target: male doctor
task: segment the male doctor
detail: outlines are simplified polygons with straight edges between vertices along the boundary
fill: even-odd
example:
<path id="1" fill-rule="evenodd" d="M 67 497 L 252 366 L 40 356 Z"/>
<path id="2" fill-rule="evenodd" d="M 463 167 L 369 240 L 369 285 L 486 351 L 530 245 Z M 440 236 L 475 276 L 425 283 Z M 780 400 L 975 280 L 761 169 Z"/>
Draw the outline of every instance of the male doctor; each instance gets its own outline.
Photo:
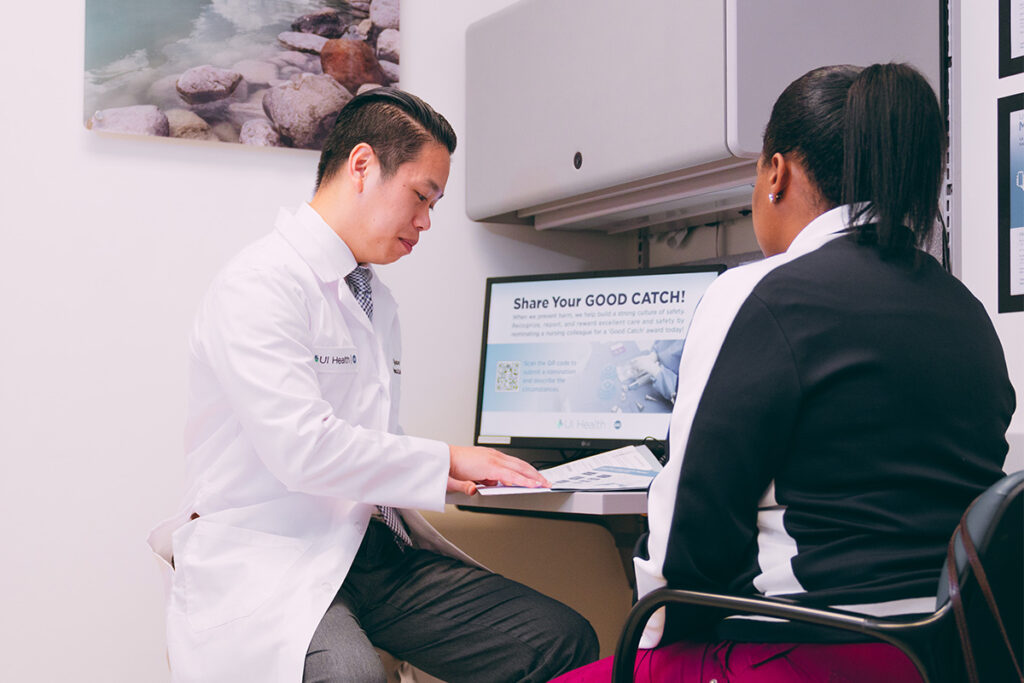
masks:
<path id="1" fill-rule="evenodd" d="M 397 421 L 401 372 L 400 336 L 394 300 L 371 266 L 391 263 L 410 253 L 430 224 L 430 210 L 443 195 L 457 138 L 447 121 L 421 100 L 396 89 L 378 89 L 356 97 L 342 111 L 321 155 L 315 197 L 293 212 L 281 211 L 274 232 L 242 251 L 215 279 L 200 308 L 190 341 L 190 391 L 186 435 L 188 488 L 182 509 L 154 531 L 149 541 L 163 562 L 168 590 L 167 635 L 170 667 L 175 681 L 385 681 L 385 674 L 374 645 L 447 681 L 544 681 L 597 658 L 597 640 L 588 622 L 566 606 L 480 567 L 437 534 L 414 509 L 443 510 L 445 491 L 475 492 L 475 481 L 542 487 L 548 483 L 530 465 L 491 449 L 455 446 L 401 434 Z"/>

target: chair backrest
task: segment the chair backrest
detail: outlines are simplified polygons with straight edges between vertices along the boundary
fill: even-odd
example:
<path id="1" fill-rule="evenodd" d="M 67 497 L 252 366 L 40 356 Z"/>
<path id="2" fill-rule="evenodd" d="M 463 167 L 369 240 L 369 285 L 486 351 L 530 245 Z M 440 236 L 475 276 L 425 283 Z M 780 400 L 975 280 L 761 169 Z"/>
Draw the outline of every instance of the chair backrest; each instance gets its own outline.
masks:
<path id="1" fill-rule="evenodd" d="M 1022 660 L 1022 646 L 1024 642 L 1024 470 L 1007 476 L 994 484 L 977 498 L 965 517 L 966 528 L 975 545 L 1009 639 L 1018 660 Z M 968 563 L 967 555 L 957 530 L 954 547 L 956 564 L 972 647 L 982 681 L 1017 680 L 1002 636 L 990 612 L 981 589 Z M 938 586 L 937 603 L 941 610 L 949 600 L 948 574 L 944 565 Z"/>
<path id="2" fill-rule="evenodd" d="M 977 498 L 967 515 L 966 523 L 969 532 L 983 560 L 987 557 L 993 536 L 1013 505 L 1021 506 L 1020 499 L 1024 492 L 1024 470 L 1006 476 L 992 485 Z M 937 593 L 937 608 L 948 602 L 948 573 L 944 564 L 942 570 Z M 958 541 L 955 547 L 956 564 L 959 575 L 963 578 L 967 578 L 967 555 L 962 544 Z M 1024 530 L 1024 521 L 1019 514 L 1014 518 L 1012 514 L 1005 524 L 1016 523 L 1018 530 Z M 1020 546 L 1018 534 L 1018 551 Z"/>

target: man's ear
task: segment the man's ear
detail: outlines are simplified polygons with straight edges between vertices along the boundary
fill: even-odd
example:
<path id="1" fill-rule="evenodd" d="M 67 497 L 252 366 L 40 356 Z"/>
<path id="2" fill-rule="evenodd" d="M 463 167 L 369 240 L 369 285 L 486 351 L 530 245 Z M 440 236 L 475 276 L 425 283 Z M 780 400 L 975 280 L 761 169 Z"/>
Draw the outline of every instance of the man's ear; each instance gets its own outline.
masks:
<path id="1" fill-rule="evenodd" d="M 377 162 L 376 156 L 372 147 L 366 143 L 358 143 L 351 151 L 348 160 L 347 170 L 350 177 L 360 191 L 362 190 L 365 179 L 369 171 Z"/>

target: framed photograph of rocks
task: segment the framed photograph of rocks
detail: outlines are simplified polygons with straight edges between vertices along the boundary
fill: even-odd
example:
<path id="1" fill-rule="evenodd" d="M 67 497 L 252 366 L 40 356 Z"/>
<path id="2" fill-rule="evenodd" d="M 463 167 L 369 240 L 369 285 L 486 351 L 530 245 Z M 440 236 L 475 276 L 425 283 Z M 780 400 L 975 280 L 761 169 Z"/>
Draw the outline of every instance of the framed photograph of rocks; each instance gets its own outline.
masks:
<path id="1" fill-rule="evenodd" d="M 84 119 L 86 127 L 95 131 L 319 150 L 341 107 L 359 91 L 399 82 L 400 46 L 399 0 L 86 0 Z"/>

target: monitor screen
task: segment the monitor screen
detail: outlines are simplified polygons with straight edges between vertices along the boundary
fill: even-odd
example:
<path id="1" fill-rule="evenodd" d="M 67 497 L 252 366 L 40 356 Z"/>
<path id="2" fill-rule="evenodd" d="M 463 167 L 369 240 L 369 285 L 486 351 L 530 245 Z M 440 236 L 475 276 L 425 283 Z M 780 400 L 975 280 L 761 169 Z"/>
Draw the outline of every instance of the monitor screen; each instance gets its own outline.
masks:
<path id="1" fill-rule="evenodd" d="M 649 269 L 491 278 L 487 282 L 475 439 L 478 445 L 563 449 L 604 450 L 651 439 L 666 440 L 676 388 L 679 359 L 693 313 L 706 288 L 726 268 L 720 264 Z"/>

